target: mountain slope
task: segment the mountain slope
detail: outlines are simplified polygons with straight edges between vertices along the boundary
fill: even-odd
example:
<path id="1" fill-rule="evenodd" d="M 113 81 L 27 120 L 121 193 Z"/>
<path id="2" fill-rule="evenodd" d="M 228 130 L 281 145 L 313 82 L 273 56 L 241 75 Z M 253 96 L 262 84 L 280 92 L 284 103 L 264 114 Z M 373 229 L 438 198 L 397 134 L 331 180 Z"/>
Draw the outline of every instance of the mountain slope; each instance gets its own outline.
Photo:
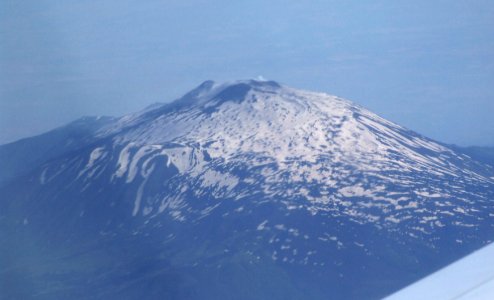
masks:
<path id="1" fill-rule="evenodd" d="M 349 101 L 329 95 L 293 89 L 274 82 L 244 81 L 222 84 L 207 81 L 177 101 L 123 117 L 102 126 L 94 133 L 90 142 L 41 164 L 0 189 L 0 220 L 6 229 L 1 233 L 18 248 L 38 247 L 49 254 L 36 260 L 31 253 L 12 253 L 8 244 L 2 249 L 10 258 L 0 276 L 16 278 L 19 285 L 32 283 L 22 291 L 36 299 L 60 297 L 105 299 L 110 296 L 131 299 L 164 296 L 180 299 L 375 299 L 384 296 L 492 240 L 494 221 L 494 171 L 492 167 L 390 122 Z M 9 270 L 21 270 L 26 260 L 34 260 L 38 266 L 29 279 L 21 272 L 14 277 Z M 53 272 L 64 276 L 53 278 Z M 88 285 L 91 294 L 81 286 Z M 9 288 L 12 295 L 19 291 Z"/>
<path id="2" fill-rule="evenodd" d="M 35 137 L 24 139 L 11 143 L 0 146 L 0 184 L 31 170 L 35 167 L 53 158 L 61 156 L 90 143 L 94 137 L 94 133 L 102 127 L 112 122 L 114 118 L 108 117 L 84 117 L 65 126 Z"/>
<path id="3" fill-rule="evenodd" d="M 494 147 L 483 147 L 475 146 L 465 147 L 461 147 L 453 145 L 451 148 L 459 152 L 467 155 L 471 157 L 471 158 L 475 160 L 489 165 L 494 166 Z"/>

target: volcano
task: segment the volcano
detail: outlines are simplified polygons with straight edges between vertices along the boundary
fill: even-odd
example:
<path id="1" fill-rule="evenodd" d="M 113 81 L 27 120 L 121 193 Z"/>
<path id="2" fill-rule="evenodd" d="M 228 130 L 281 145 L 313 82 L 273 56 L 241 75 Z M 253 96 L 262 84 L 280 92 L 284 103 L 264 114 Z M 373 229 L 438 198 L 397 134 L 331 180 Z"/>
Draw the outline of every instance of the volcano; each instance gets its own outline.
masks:
<path id="1" fill-rule="evenodd" d="M 0 295 L 2 299 L 380 299 L 494 240 L 494 168 L 452 148 L 386 120 L 350 101 L 326 94 L 295 89 L 272 81 L 243 80 L 225 83 L 207 81 L 174 102 L 153 105 L 139 112 L 121 117 L 87 117 L 43 135 L 0 146 Z"/>

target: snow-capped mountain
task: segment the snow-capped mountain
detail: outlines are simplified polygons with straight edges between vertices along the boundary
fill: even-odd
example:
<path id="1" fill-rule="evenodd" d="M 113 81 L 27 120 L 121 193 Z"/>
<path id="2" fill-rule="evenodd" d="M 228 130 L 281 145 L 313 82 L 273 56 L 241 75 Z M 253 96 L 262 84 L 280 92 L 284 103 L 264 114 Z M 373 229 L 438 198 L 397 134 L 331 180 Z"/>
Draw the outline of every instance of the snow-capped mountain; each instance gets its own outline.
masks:
<path id="1" fill-rule="evenodd" d="M 294 89 L 271 81 L 247 80 L 221 84 L 207 81 L 171 104 L 154 105 L 140 112 L 118 118 L 89 119 L 58 130 L 70 134 L 78 124 L 95 124 L 84 138 L 64 144 L 65 138 L 56 140 L 56 153 L 39 154 L 36 149 L 49 149 L 53 134 L 0 147 L 0 164 L 25 168 L 13 176 L 1 175 L 0 223 L 5 229 L 0 232 L 8 240 L 17 237 L 0 250 L 9 260 L 0 276 L 9 276 L 25 288 L 21 291 L 33 299 L 74 298 L 177 299 L 375 299 L 386 295 L 492 240 L 494 236 L 494 169 L 460 152 L 392 123 L 349 101 L 330 95 Z M 24 248 L 37 247 L 43 255 L 13 252 L 12 246 Z M 39 266 L 27 277 L 23 262 L 28 260 Z M 6 296 L 20 294 L 20 288 L 15 283 L 6 288 Z M 82 289 L 82 282 L 91 289 Z"/>

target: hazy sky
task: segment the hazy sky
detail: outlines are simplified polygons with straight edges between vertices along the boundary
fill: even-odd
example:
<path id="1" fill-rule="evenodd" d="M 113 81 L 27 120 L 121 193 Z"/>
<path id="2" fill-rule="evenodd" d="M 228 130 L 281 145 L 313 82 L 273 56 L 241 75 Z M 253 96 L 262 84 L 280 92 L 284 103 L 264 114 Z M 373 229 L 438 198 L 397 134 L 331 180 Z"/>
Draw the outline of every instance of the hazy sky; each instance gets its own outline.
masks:
<path id="1" fill-rule="evenodd" d="M 422 1 L 286 1 L 271 0 L 145 1 L 118 0 L 102 1 L 76 0 L 1 0 L 0 5 L 0 144 L 43 132 L 85 115 L 119 115 L 138 110 L 154 102 L 169 102 L 207 79 L 222 80 L 255 78 L 259 75 L 295 87 L 327 92 L 352 100 L 393 121 L 440 141 L 465 145 L 494 145 L 494 2 L 490 0 Z"/>

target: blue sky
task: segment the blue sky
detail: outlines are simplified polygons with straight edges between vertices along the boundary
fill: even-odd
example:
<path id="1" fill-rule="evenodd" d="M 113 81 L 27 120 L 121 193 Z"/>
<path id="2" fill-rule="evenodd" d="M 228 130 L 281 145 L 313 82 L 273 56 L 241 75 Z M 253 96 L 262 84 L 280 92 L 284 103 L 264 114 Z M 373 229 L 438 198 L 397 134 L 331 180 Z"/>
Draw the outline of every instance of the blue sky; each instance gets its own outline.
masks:
<path id="1" fill-rule="evenodd" d="M 0 144 L 43 132 L 85 115 L 119 115 L 141 109 L 151 103 L 172 101 L 206 79 L 223 80 L 254 78 L 259 75 L 295 87 L 327 92 L 352 100 L 391 120 L 437 140 L 464 145 L 494 145 L 494 1 L 467 1 L 327 1 L 240 1 L 110 0 L 106 1 L 64 0 L 4 1 L 0 1 Z"/>

